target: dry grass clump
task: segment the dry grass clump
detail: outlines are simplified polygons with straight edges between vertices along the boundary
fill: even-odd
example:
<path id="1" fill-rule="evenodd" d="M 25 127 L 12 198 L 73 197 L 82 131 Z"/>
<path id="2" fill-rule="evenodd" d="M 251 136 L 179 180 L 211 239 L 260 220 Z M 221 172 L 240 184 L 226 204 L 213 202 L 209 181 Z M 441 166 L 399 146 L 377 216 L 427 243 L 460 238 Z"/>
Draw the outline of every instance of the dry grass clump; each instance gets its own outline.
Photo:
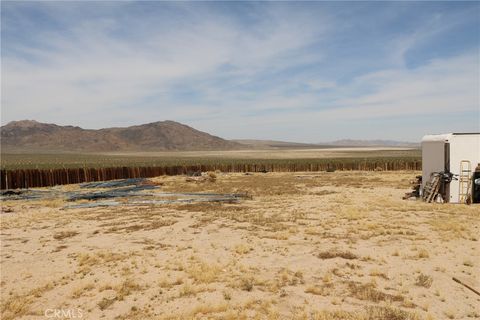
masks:
<path id="1" fill-rule="evenodd" d="M 340 207 L 338 213 L 337 211 L 337 216 L 342 219 L 347 219 L 348 221 L 359 220 L 367 217 L 367 213 L 357 207 L 347 206 L 343 206 L 345 207 Z"/>
<path id="2" fill-rule="evenodd" d="M 224 299 L 228 301 L 232 299 L 232 295 L 231 291 L 228 291 L 226 290 L 222 292 Z"/>
<path id="3" fill-rule="evenodd" d="M 389 278 L 385 273 L 380 271 L 376 269 L 374 269 L 370 271 L 369 275 L 371 276 L 380 277 L 386 280 L 389 280 Z"/>
<path id="4" fill-rule="evenodd" d="M 116 299 L 121 301 L 122 300 L 133 292 L 135 291 L 139 291 L 142 287 L 132 279 L 130 278 L 128 279 L 127 279 L 118 286 L 114 288 L 117 294 Z"/>
<path id="5" fill-rule="evenodd" d="M 209 287 L 205 285 L 196 286 L 188 282 L 187 282 L 182 286 L 180 287 L 179 292 L 179 297 L 194 296 L 199 293 L 204 292 L 210 292 L 217 291 L 213 288 Z"/>
<path id="6" fill-rule="evenodd" d="M 63 240 L 63 239 L 72 237 L 79 234 L 78 232 L 74 231 L 59 231 L 61 232 L 56 232 L 53 236 L 54 239 L 59 240 Z"/>
<path id="7" fill-rule="evenodd" d="M 419 251 L 417 257 L 421 259 L 424 259 L 429 258 L 429 254 L 427 250 L 426 249 L 422 249 L 420 250 Z"/>
<path id="8" fill-rule="evenodd" d="M 305 283 L 304 276 L 302 271 L 296 271 L 293 275 L 293 276 L 289 282 L 290 285 L 296 285 L 298 283 L 303 284 Z"/>
<path id="9" fill-rule="evenodd" d="M 419 315 L 415 313 L 408 312 L 400 309 L 387 306 L 388 307 L 367 307 L 365 311 L 361 312 L 332 311 L 318 311 L 312 314 L 311 319 L 316 320 L 419 320 L 421 319 Z"/>
<path id="10" fill-rule="evenodd" d="M 250 277 L 242 277 L 240 280 L 239 286 L 241 290 L 248 291 L 248 292 L 252 291 L 254 286 L 255 280 L 252 276 L 248 276 Z"/>
<path id="11" fill-rule="evenodd" d="M 165 277 L 163 277 L 158 281 L 158 285 L 162 288 L 166 288 L 168 289 L 174 286 L 180 285 L 183 284 L 183 279 L 179 278 L 178 278 L 173 281 L 169 281 L 169 279 Z"/>
<path id="12" fill-rule="evenodd" d="M 239 244 L 234 247 L 234 251 L 238 254 L 246 254 L 253 250 L 253 247 L 249 245 L 243 244 Z"/>
<path id="13" fill-rule="evenodd" d="M 127 232 L 133 232 L 143 230 L 141 231 L 146 231 L 158 229 L 163 227 L 170 226 L 176 223 L 178 221 L 171 219 L 163 219 L 159 218 L 155 219 L 145 222 L 147 223 L 134 224 L 125 226 L 125 222 L 121 221 L 117 223 L 118 225 L 110 228 L 105 231 L 105 233 L 115 233 L 120 231 Z"/>
<path id="14" fill-rule="evenodd" d="M 330 251 L 327 251 L 321 252 L 318 254 L 317 255 L 318 258 L 323 259 L 330 259 L 337 258 L 337 257 L 350 260 L 354 259 L 358 259 L 358 257 L 357 255 L 353 253 L 348 251 L 343 251 L 334 250 Z"/>
<path id="15" fill-rule="evenodd" d="M 294 272 L 286 268 L 282 268 L 277 274 L 273 281 L 264 281 L 260 280 L 255 282 L 255 284 L 262 285 L 266 285 L 271 292 L 278 292 L 282 288 L 286 286 L 295 286 L 299 284 L 305 284 L 304 276 L 302 271 L 298 271 Z"/>
<path id="16" fill-rule="evenodd" d="M 197 293 L 196 288 L 194 287 L 189 283 L 185 283 L 180 289 L 179 293 L 179 297 L 182 297 L 194 295 Z"/>
<path id="17" fill-rule="evenodd" d="M 105 252 L 98 252 L 92 254 L 86 253 L 82 253 L 77 256 L 77 261 L 79 266 L 89 267 L 101 264 L 113 262 L 120 261 L 127 259 L 130 255 L 125 254 L 121 253 Z"/>
<path id="18" fill-rule="evenodd" d="M 375 302 L 386 301 L 400 301 L 400 302 L 404 301 L 404 297 L 400 295 L 393 295 L 385 293 L 375 289 L 375 285 L 371 283 L 365 284 L 361 284 L 353 282 L 349 282 L 348 285 L 351 294 L 357 299 L 371 301 Z"/>
<path id="19" fill-rule="evenodd" d="M 226 303 L 221 303 L 216 305 L 208 304 L 197 305 L 192 311 L 191 314 L 192 318 L 196 319 L 199 318 L 199 315 L 206 315 L 218 313 L 225 312 L 228 310 L 228 304 Z M 212 317 L 207 317 L 210 318 Z"/>
<path id="20" fill-rule="evenodd" d="M 85 295 L 85 293 L 95 288 L 94 284 L 92 283 L 79 287 L 72 292 L 72 298 L 77 299 L 84 295 Z"/>
<path id="21" fill-rule="evenodd" d="M 433 282 L 433 278 L 430 276 L 429 276 L 422 273 L 416 278 L 416 280 L 415 284 L 418 286 L 421 286 L 426 288 L 430 288 Z"/>
<path id="22" fill-rule="evenodd" d="M 32 303 L 33 297 L 29 296 L 21 296 L 17 295 L 10 298 L 4 303 L 2 303 L 1 315 L 1 319 L 6 320 L 10 320 L 15 319 L 24 315 L 29 311 L 30 305 Z"/>
<path id="23" fill-rule="evenodd" d="M 243 303 L 231 308 L 231 304 L 229 305 L 230 311 L 224 316 L 219 317 L 214 319 L 238 320 L 257 319 L 282 319 L 279 314 L 275 307 L 276 301 L 273 299 L 265 299 L 261 300 L 253 298 L 250 298 Z M 293 311 L 296 312 L 297 307 L 292 307 Z M 294 316 L 289 319 L 298 319 Z"/>
<path id="24" fill-rule="evenodd" d="M 319 191 L 311 192 L 308 194 L 313 195 L 319 196 L 335 194 L 339 193 L 337 191 L 329 190 L 321 190 Z"/>
<path id="25" fill-rule="evenodd" d="M 305 289 L 305 293 L 309 293 L 314 295 L 327 296 L 331 293 L 332 290 L 331 286 L 325 285 L 327 286 L 310 286 Z"/>
<path id="26" fill-rule="evenodd" d="M 54 249 L 53 248 L 52 252 L 59 252 L 64 249 L 68 248 L 69 247 L 65 245 L 62 245 L 58 246 Z"/>
<path id="27" fill-rule="evenodd" d="M 116 301 L 116 298 L 104 298 L 96 304 L 98 305 L 98 306 L 102 311 L 106 309 Z"/>
<path id="28" fill-rule="evenodd" d="M 154 318 L 154 314 L 153 316 L 151 309 L 147 307 L 139 308 L 135 306 L 132 306 L 129 312 L 125 314 L 115 317 L 116 320 L 141 320 L 150 319 Z M 174 319 L 173 317 L 169 317 L 163 318 L 164 317 L 156 319 Z"/>
<path id="29" fill-rule="evenodd" d="M 54 285 L 51 283 L 46 284 L 46 285 L 32 289 L 28 293 L 20 295 L 14 295 L 9 298 L 5 301 L 2 296 L 1 315 L 0 319 L 5 320 L 11 320 L 16 319 L 25 315 L 29 313 L 31 304 L 33 303 L 35 298 L 39 298 L 46 292 L 53 289 Z"/>
<path id="30" fill-rule="evenodd" d="M 222 270 L 218 265 L 209 263 L 202 261 L 195 261 L 194 263 L 187 267 L 186 272 L 189 276 L 191 278 L 196 282 L 201 283 L 210 283 L 216 281 L 218 276 Z"/>
<path id="31" fill-rule="evenodd" d="M 258 235 L 259 238 L 263 238 L 279 240 L 288 240 L 289 238 L 289 234 L 286 232 L 273 232 L 269 233 L 263 233 Z"/>
<path id="32" fill-rule="evenodd" d="M 111 288 L 116 292 L 116 293 L 115 297 L 111 298 L 107 298 L 105 297 L 97 304 L 101 311 L 106 309 L 116 301 L 120 301 L 124 300 L 125 297 L 130 295 L 131 294 L 135 291 L 137 291 L 141 290 L 141 286 L 134 281 L 134 280 L 129 278 L 117 286 Z"/>

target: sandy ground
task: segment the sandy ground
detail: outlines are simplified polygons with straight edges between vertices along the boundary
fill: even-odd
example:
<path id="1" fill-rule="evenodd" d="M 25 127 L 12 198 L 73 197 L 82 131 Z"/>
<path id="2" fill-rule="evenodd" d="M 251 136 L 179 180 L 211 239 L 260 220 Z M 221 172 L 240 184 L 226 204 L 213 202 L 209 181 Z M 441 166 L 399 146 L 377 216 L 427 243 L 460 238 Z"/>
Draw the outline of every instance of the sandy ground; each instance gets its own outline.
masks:
<path id="1" fill-rule="evenodd" d="M 1 226 L 1 319 L 176 319 L 205 318 L 212 319 L 480 319 L 480 296 L 451 279 L 457 277 L 479 289 L 480 261 L 479 239 L 480 229 L 480 206 L 436 204 L 400 200 L 417 172 L 337 172 L 316 173 L 218 174 L 217 182 L 186 182 L 184 177 L 161 177 L 153 179 L 163 183 L 162 192 L 249 192 L 254 198 L 235 204 L 183 204 L 62 210 L 64 200 L 44 201 L 6 201 L 2 203 Z"/>

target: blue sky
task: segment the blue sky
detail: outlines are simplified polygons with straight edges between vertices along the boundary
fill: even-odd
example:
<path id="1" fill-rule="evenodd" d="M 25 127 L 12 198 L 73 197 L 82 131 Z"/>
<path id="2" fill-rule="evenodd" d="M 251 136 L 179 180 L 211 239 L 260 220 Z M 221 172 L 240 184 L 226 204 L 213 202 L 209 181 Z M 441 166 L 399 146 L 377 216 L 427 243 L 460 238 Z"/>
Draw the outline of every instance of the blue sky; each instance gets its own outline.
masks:
<path id="1" fill-rule="evenodd" d="M 419 141 L 425 133 L 480 131 L 480 2 L 113 2 L 17 2 L 1 1 L 2 123 L 23 119 L 91 128 L 132 125 L 170 119 L 227 138 L 271 139 L 292 141 L 319 142 L 345 138 Z"/>

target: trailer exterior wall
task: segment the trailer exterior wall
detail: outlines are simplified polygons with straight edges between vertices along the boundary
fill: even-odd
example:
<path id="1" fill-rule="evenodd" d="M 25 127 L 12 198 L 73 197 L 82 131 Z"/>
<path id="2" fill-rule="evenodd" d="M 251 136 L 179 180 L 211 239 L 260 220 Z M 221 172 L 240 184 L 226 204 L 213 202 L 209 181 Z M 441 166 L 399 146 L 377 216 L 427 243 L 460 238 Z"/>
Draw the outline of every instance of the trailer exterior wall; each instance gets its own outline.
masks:
<path id="1" fill-rule="evenodd" d="M 436 172 L 444 171 L 445 165 L 445 159 L 444 155 L 445 145 L 445 140 L 440 140 L 438 141 L 422 141 L 422 190 L 427 182 L 430 180 L 431 173 Z"/>
<path id="2" fill-rule="evenodd" d="M 470 160 L 473 172 L 480 161 L 480 134 L 453 134 L 450 140 L 450 171 L 454 174 L 460 174 L 460 164 L 462 160 Z M 459 200 L 459 189 L 460 185 L 458 180 L 453 180 L 450 184 L 450 203 L 457 203 Z"/>

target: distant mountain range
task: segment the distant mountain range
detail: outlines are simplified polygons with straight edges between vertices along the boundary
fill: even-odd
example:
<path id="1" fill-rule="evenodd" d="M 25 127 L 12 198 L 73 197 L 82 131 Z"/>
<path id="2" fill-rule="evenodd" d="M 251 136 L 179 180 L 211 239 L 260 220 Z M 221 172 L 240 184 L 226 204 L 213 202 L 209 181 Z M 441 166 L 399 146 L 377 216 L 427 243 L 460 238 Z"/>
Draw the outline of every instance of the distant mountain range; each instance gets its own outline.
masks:
<path id="1" fill-rule="evenodd" d="M 94 153 L 103 152 L 156 151 L 238 150 L 243 149 L 313 149 L 347 147 L 418 147 L 420 144 L 387 140 L 339 140 L 327 143 L 314 144 L 266 140 L 226 140 L 195 129 L 183 124 L 172 121 L 161 121 L 136 126 L 109 128 L 95 130 L 91 129 L 85 129 L 75 126 L 64 126 L 42 123 L 32 120 L 24 120 L 20 121 L 13 121 L 1 127 L 1 142 L 2 152 L 90 152 Z"/>
<path id="2" fill-rule="evenodd" d="M 245 146 L 233 141 L 229 141 L 194 129 L 190 127 L 174 121 L 163 121 L 122 128 L 109 128 L 96 130 L 84 129 L 74 126 L 61 126 L 54 124 L 41 123 L 33 120 L 12 121 L 1 128 L 1 140 L 2 152 L 11 151 L 70 151 L 93 152 L 134 151 L 166 151 L 221 150 L 244 149 Z"/>
<path id="3" fill-rule="evenodd" d="M 241 139 L 231 140 L 243 144 L 255 149 L 271 149 L 269 148 L 277 149 L 326 149 L 331 148 L 354 147 L 396 147 L 415 148 L 421 145 L 418 143 L 406 142 L 390 140 L 360 140 L 346 139 L 320 143 L 308 143 L 290 142 L 270 140 Z"/>
<path id="4" fill-rule="evenodd" d="M 231 141 L 240 143 L 254 149 L 312 149 L 331 148 L 336 146 L 324 144 L 312 144 L 306 143 L 290 142 L 271 140 L 266 140 L 244 139 L 236 139 Z"/>

